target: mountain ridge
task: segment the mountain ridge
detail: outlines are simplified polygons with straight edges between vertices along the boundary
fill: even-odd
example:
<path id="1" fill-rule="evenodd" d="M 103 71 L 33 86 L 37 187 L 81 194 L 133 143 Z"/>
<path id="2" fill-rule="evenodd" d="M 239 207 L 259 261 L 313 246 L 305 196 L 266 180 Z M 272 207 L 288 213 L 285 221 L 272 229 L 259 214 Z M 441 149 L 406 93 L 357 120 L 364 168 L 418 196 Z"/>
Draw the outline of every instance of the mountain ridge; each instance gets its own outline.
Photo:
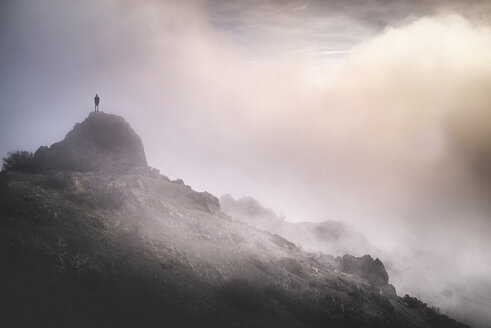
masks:
<path id="1" fill-rule="evenodd" d="M 15 162 L 0 173 L 0 250 L 5 265 L 0 268 L 0 280 L 4 292 L 0 296 L 0 316 L 7 326 L 94 327 L 160 327 L 164 325 L 187 327 L 393 327 L 466 327 L 411 297 L 398 297 L 383 289 L 389 279 L 380 261 L 369 258 L 346 257 L 340 259 L 330 255 L 305 252 L 290 241 L 278 235 L 233 219 L 222 211 L 218 199 L 207 192 L 197 192 L 179 180 L 172 181 L 147 165 L 141 141 L 129 125 L 122 124 L 118 117 L 92 113 L 88 120 L 111 120 L 101 125 L 110 136 L 102 139 L 118 143 L 121 130 L 109 128 L 113 125 L 131 129 L 121 133 L 131 138 L 126 149 L 100 147 L 100 139 L 91 139 L 93 130 L 83 128 L 85 121 L 73 129 L 82 132 L 75 140 L 91 140 L 88 145 L 69 142 L 48 148 L 43 166 L 39 166 L 39 154 L 29 159 L 34 165 L 16 167 Z M 90 161 L 99 156 L 101 166 L 73 166 L 72 151 L 95 151 L 87 156 Z M 135 149 L 141 149 L 143 156 L 129 153 Z"/>

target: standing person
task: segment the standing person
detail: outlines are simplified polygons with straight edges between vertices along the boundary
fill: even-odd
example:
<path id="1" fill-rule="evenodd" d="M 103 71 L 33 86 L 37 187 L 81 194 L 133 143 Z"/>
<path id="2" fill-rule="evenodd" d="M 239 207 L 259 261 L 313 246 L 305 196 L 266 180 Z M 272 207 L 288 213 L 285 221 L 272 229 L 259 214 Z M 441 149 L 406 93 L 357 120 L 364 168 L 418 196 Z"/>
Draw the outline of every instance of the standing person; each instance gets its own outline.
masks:
<path id="1" fill-rule="evenodd" d="M 95 112 L 99 112 L 99 105 L 100 99 L 97 93 L 96 96 L 94 98 L 95 108 Z"/>

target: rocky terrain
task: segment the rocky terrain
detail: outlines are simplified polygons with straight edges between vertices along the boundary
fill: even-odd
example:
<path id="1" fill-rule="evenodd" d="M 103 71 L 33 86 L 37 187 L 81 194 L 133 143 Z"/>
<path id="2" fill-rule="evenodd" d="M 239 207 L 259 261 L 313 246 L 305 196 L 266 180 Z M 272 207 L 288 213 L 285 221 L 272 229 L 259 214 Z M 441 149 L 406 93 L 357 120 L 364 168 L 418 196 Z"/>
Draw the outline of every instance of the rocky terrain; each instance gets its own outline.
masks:
<path id="1" fill-rule="evenodd" d="M 91 114 L 84 122 L 77 124 L 64 140 L 49 147 L 42 147 L 34 154 L 23 152 L 13 153 L 4 161 L 4 169 L 0 174 L 0 289 L 0 321 L 4 327 L 317 327 L 465 327 L 415 298 L 397 296 L 381 261 L 368 256 L 358 257 L 348 255 L 337 257 L 307 252 L 283 237 L 234 218 L 222 212 L 218 198 L 206 192 L 197 192 L 180 180 L 172 181 L 147 165 L 141 140 L 122 118 L 100 112 Z"/>

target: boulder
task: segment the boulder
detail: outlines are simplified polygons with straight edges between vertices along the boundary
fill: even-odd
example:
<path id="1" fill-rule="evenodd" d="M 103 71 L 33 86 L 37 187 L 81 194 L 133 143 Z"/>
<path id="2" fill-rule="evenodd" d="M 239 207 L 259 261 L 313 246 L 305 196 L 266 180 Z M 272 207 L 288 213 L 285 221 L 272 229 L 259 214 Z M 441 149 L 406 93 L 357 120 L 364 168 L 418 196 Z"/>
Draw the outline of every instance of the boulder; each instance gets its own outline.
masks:
<path id="1" fill-rule="evenodd" d="M 396 291 L 395 287 L 391 284 L 387 284 L 383 286 L 379 286 L 380 291 L 381 289 L 382 294 L 389 298 L 396 299 L 397 297 Z"/>
<path id="2" fill-rule="evenodd" d="M 362 257 L 355 257 L 349 254 L 345 254 L 340 261 L 341 263 L 341 270 L 347 273 L 355 274 L 367 280 L 371 284 L 377 286 L 383 286 L 388 284 L 389 278 L 384 266 L 382 262 L 377 258 L 375 261 L 370 255 L 366 255 Z"/>

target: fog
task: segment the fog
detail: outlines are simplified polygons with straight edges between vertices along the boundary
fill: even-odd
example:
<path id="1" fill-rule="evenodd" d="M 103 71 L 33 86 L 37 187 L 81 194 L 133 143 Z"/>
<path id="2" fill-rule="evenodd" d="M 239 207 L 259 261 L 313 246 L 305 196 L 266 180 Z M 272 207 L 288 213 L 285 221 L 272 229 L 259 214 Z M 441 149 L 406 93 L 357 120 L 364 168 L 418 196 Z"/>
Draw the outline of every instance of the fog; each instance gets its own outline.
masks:
<path id="1" fill-rule="evenodd" d="M 362 1 L 357 3 L 338 1 L 118 1 L 6 0 L 0 6 L 0 73 L 0 156 L 17 149 L 33 150 L 61 139 L 74 123 L 83 119 L 93 109 L 92 99 L 96 91 L 101 97 L 101 110 L 124 116 L 142 138 L 149 163 L 171 178 L 182 178 L 196 190 L 207 190 L 214 194 L 251 195 L 291 220 L 343 220 L 359 228 L 379 251 L 399 294 L 411 293 L 468 322 L 485 326 L 491 319 L 489 314 L 491 283 L 491 223 L 489 203 L 491 196 L 491 46 L 490 5 L 484 1 Z"/>

